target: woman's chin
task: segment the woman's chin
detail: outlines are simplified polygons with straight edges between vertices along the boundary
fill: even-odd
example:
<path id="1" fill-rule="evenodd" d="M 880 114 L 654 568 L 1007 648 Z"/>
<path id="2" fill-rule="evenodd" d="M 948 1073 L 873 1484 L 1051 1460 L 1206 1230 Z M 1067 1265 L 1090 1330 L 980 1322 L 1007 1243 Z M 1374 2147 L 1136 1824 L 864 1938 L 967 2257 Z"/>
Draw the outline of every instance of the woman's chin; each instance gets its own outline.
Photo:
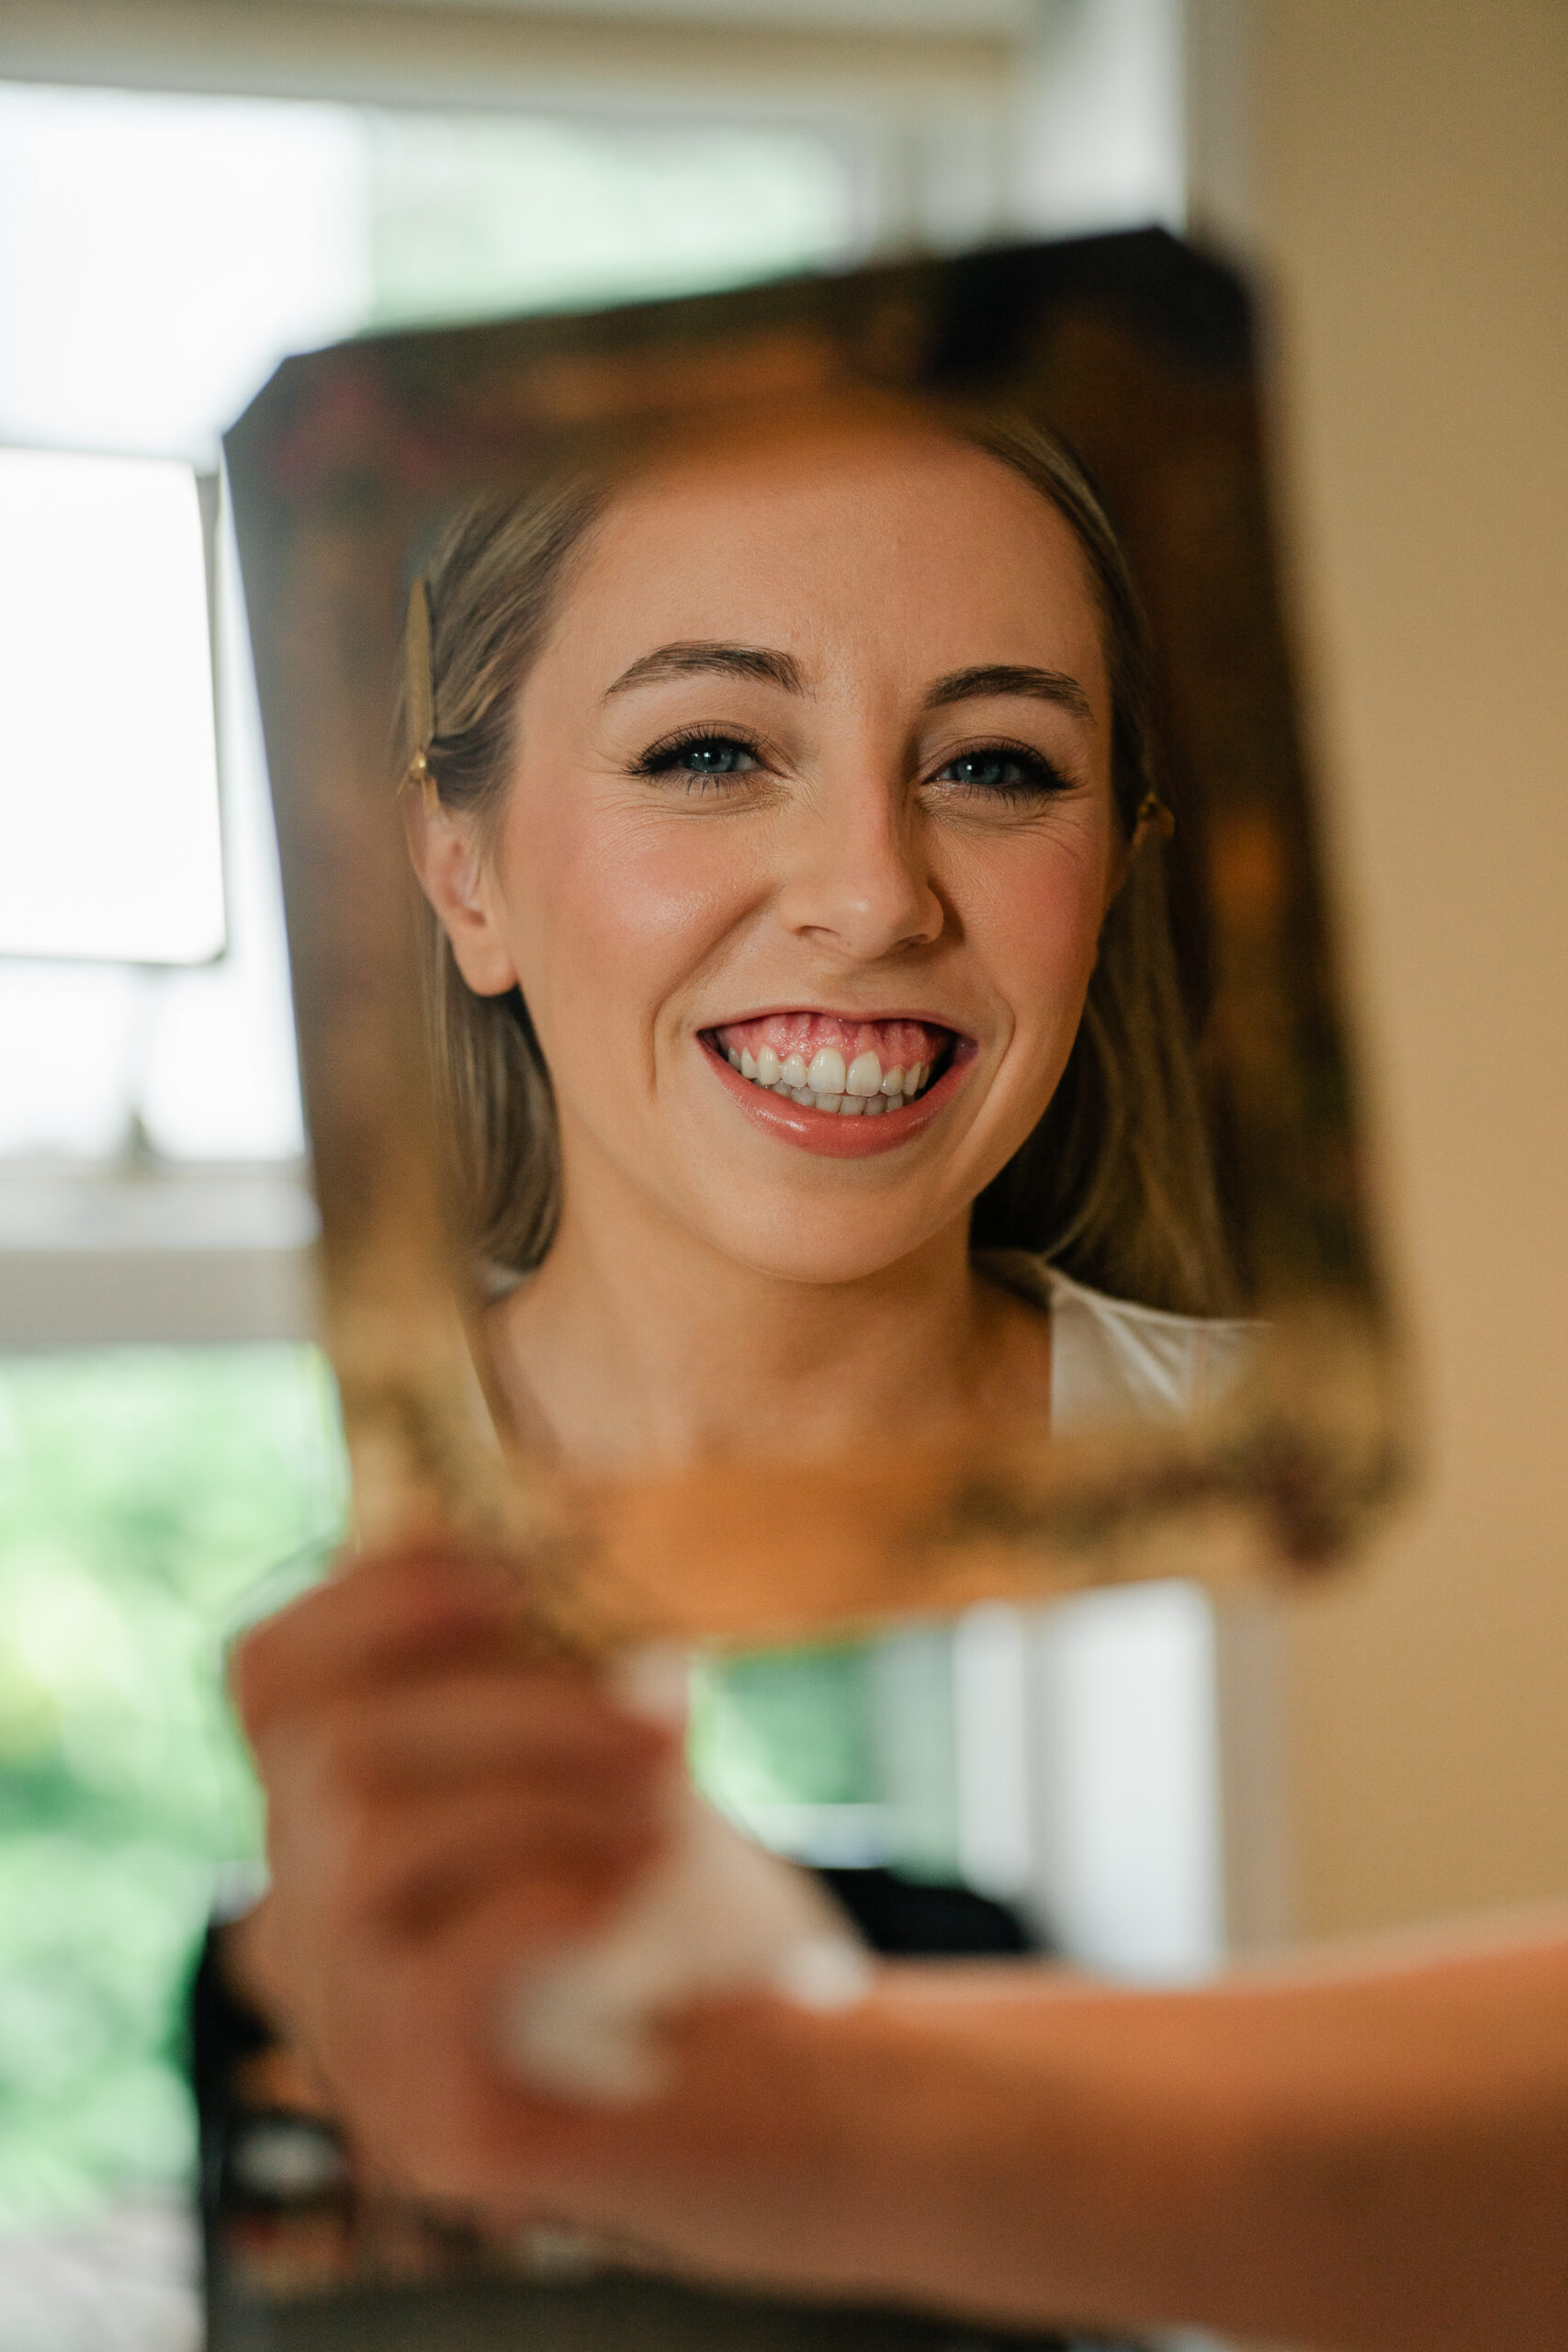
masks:
<path id="1" fill-rule="evenodd" d="M 810 1286 L 850 1285 L 873 1279 L 924 1250 L 938 1234 L 957 1224 L 965 1231 L 973 1193 L 974 1137 L 955 1135 L 956 1152 L 941 1151 L 938 1133 L 927 1132 L 912 1149 L 851 1158 L 803 1151 L 747 1120 L 737 1135 L 734 1107 L 698 1093 L 678 1124 L 685 1147 L 674 1167 L 663 1136 L 644 1164 L 645 1178 L 662 1160 L 666 1175 L 655 1187 L 686 1228 L 720 1257 L 784 1283 Z"/>
<path id="2" fill-rule="evenodd" d="M 954 1216 L 967 1221 L 964 1208 L 903 1219 L 868 1204 L 857 1213 L 835 1214 L 835 1206 L 819 1199 L 806 1204 L 757 1204 L 755 1214 L 737 1214 L 733 1197 L 728 1203 L 705 1203 L 692 1221 L 716 1254 L 753 1272 L 784 1283 L 809 1287 L 848 1286 L 873 1280 L 920 1251 Z"/>

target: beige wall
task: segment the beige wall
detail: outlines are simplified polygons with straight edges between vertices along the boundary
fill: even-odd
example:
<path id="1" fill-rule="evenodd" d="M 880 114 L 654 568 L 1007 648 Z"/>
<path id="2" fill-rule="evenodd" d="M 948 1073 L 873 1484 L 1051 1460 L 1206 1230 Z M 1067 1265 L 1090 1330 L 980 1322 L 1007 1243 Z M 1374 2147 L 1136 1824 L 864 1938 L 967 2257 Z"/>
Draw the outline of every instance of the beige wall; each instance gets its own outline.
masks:
<path id="1" fill-rule="evenodd" d="M 1252 11 L 1252 202 L 1279 294 L 1280 424 L 1298 565 L 1299 614 L 1360 999 L 1388 1228 L 1425 1392 L 1423 1491 L 1357 1580 L 1292 1612 L 1288 1637 L 1298 1925 L 1320 1933 L 1568 1894 L 1568 6 L 1533 0 L 1257 0 Z"/>

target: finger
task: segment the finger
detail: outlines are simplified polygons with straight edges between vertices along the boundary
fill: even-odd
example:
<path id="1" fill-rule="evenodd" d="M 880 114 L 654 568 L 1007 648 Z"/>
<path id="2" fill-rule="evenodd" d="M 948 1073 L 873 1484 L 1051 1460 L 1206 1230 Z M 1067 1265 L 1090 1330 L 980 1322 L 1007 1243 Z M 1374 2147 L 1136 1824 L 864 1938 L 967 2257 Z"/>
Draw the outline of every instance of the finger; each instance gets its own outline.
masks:
<path id="1" fill-rule="evenodd" d="M 669 1733 L 605 1709 L 591 1696 L 536 1677 L 495 1675 L 323 1702 L 310 1715 L 276 1717 L 254 1746 L 255 1761 L 268 1800 L 269 1842 L 275 1853 L 296 1843 L 290 1832 L 302 1828 L 307 1843 L 331 1826 L 434 1800 L 456 1806 L 490 1788 L 503 1787 L 518 1807 L 551 1796 L 629 1815 L 665 1810 L 679 1745 Z"/>
<path id="2" fill-rule="evenodd" d="M 345 1701 L 310 1719 L 276 1724 L 259 1753 L 271 1826 L 276 1836 L 310 1856 L 361 1835 L 396 1836 L 399 1823 L 415 1824 L 434 1813 L 460 1821 L 465 1808 L 494 1800 L 523 1815 L 547 1808 L 586 1820 L 651 1820 L 667 1815 L 674 1767 L 660 1758 L 651 1770 L 645 1752 L 611 1746 L 595 1753 L 520 1738 L 506 1747 L 507 1726 L 492 1726 L 490 1756 L 447 1752 L 433 1772 L 421 1772 L 394 1743 L 389 1757 L 381 1739 L 367 1736 L 360 1702 Z M 428 1731 L 433 1744 L 447 1735 L 434 1722 Z"/>
<path id="3" fill-rule="evenodd" d="M 527 1871 L 615 1868 L 656 1839 L 668 1815 L 667 1776 L 625 1771 L 542 1770 L 534 1759 L 431 1787 L 389 1786 L 374 1763 L 367 1769 L 355 1738 L 302 1724 L 275 1731 L 267 1754 L 268 1844 L 276 1893 L 323 1906 L 343 1925 L 368 1918 L 387 1926 L 421 1904 L 425 1884 L 460 1891 L 486 1868 L 499 1876 Z"/>
<path id="4" fill-rule="evenodd" d="M 574 1675 L 490 1668 L 461 1670 L 404 1688 L 370 1691 L 317 1712 L 317 1726 L 341 1741 L 346 1767 L 356 1785 L 371 1792 L 420 1792 L 505 1772 L 627 1791 L 657 1778 L 676 1754 L 679 1743 L 672 1730 L 612 1705 L 600 1690 Z M 263 1745 L 270 1749 L 280 1735 L 276 1726 Z M 291 1719 L 284 1718 L 280 1736 L 288 1737 Z"/>
<path id="5" fill-rule="evenodd" d="M 357 1861 L 358 1907 L 369 1927 L 405 1939 L 427 1938 L 449 1929 L 463 1914 L 505 1892 L 515 1896 L 529 1952 L 581 1930 L 615 1903 L 652 1862 L 665 1842 L 660 1823 L 649 1814 L 614 1813 L 565 1800 L 514 1802 L 511 1792 L 502 1791 L 465 1804 L 456 1819 L 449 1805 L 430 1805 L 411 1820 L 405 1814 L 385 1842 L 367 1846 Z"/>
<path id="6" fill-rule="evenodd" d="M 323 1696 L 374 1688 L 383 1681 L 529 1653 L 525 1567 L 476 1552 L 428 1546 L 357 1561 L 247 1633 L 231 1652 L 229 1673 L 237 1710 L 253 1739 L 278 1716 L 309 1709 Z"/>

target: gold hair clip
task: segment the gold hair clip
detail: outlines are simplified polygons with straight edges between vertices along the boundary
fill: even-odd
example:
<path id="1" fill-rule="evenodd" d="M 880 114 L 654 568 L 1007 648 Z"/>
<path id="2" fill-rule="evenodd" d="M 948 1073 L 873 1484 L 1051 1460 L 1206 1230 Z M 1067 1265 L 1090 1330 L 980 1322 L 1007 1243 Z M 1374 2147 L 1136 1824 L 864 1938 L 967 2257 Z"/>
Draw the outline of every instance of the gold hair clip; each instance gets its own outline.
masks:
<path id="1" fill-rule="evenodd" d="M 1135 815 L 1134 835 L 1152 831 L 1168 840 L 1173 835 L 1176 822 L 1174 813 L 1156 792 L 1152 789 L 1145 793 Z"/>
<path id="2" fill-rule="evenodd" d="M 426 583 L 422 576 L 416 577 L 410 593 L 405 634 L 405 694 L 410 737 L 416 747 L 404 777 L 404 785 L 418 782 L 426 815 L 433 814 L 439 804 L 439 791 L 429 765 L 428 753 L 434 736 L 434 717 L 430 605 Z"/>

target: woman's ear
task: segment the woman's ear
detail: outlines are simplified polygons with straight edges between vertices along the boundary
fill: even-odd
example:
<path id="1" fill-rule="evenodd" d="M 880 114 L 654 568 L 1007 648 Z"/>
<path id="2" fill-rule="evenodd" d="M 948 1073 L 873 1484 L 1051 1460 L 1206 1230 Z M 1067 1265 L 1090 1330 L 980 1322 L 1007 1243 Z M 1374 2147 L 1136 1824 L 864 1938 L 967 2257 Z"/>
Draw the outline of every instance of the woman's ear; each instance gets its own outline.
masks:
<path id="1" fill-rule="evenodd" d="M 476 995 L 500 995 L 517 984 L 518 976 L 511 953 L 495 921 L 494 896 L 488 872 L 473 836 L 472 821 L 466 814 L 446 808 L 431 784 L 423 794 L 409 793 L 404 801 L 404 824 L 410 856 L 420 885 L 447 934 L 462 978 Z"/>

